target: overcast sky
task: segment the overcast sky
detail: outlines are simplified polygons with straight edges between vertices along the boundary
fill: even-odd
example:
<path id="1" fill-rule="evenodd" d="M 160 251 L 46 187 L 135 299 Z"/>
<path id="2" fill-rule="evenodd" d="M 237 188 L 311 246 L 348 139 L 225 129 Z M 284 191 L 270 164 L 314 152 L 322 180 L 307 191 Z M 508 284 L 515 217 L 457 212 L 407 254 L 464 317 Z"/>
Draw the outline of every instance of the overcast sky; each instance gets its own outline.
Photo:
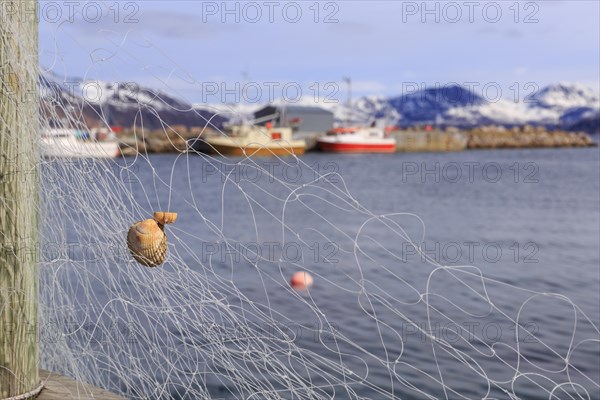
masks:
<path id="1" fill-rule="evenodd" d="M 598 91 L 600 60 L 599 1 L 478 2 L 470 1 L 421 3 L 393 1 L 281 2 L 275 1 L 237 2 L 165 1 L 110 1 L 70 2 L 42 1 L 40 5 L 40 63 L 61 75 L 105 80 L 111 82 L 130 81 L 177 93 L 192 102 L 244 99 L 236 91 L 235 81 L 241 85 L 252 82 L 244 96 L 252 100 L 259 89 L 263 96 L 281 97 L 284 84 L 289 98 L 294 96 L 299 85 L 303 95 L 346 96 L 345 76 L 352 77 L 354 94 L 397 95 L 414 89 L 415 84 L 431 86 L 454 83 L 471 85 L 476 92 L 501 87 L 503 97 L 522 96 L 549 83 L 565 81 L 585 83 Z M 228 96 L 223 89 L 232 91 Z"/>

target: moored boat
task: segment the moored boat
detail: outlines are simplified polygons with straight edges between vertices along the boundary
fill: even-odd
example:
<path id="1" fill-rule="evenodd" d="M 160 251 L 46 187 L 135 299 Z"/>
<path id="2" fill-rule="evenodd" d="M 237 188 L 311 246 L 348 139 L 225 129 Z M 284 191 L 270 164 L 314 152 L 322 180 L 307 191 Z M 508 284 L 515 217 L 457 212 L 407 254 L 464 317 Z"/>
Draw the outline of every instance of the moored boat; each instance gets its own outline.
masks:
<path id="1" fill-rule="evenodd" d="M 396 139 L 388 136 L 383 128 L 373 127 L 345 127 L 343 128 L 335 128 L 327 132 L 326 136 L 320 137 L 317 142 L 319 149 L 326 152 L 351 153 L 392 153 L 396 151 Z"/>
<path id="2" fill-rule="evenodd" d="M 97 134 L 95 138 L 91 137 L 90 132 L 72 129 L 47 129 L 41 132 L 40 148 L 41 156 L 51 158 L 113 158 L 119 156 L 120 152 L 118 143 L 113 139 L 104 135 Z M 96 140 L 101 138 L 102 135 L 102 140 Z"/>
<path id="3" fill-rule="evenodd" d="M 278 127 L 247 125 L 236 125 L 229 127 L 228 135 L 220 135 L 210 136 L 200 139 L 196 139 L 192 144 L 193 149 L 199 151 L 208 152 L 214 154 L 234 156 L 281 156 L 300 155 L 304 153 L 306 145 L 305 140 L 292 139 L 292 129 L 288 127 Z"/>

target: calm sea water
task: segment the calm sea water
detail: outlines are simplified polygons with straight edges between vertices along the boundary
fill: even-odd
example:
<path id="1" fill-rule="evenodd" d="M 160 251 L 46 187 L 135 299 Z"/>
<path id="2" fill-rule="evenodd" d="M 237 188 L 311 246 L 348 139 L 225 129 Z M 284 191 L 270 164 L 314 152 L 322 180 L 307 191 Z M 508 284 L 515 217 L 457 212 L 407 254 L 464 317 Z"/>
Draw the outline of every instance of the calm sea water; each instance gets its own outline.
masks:
<path id="1" fill-rule="evenodd" d="M 229 280 L 236 289 L 224 294 L 233 306 L 239 303 L 236 292 L 272 311 L 272 316 L 294 335 L 295 344 L 346 365 L 353 381 L 362 376 L 366 382 L 349 385 L 356 395 L 371 398 L 425 398 L 421 391 L 437 398 L 483 398 L 509 398 L 505 392 L 488 383 L 492 380 L 522 398 L 549 398 L 549 391 L 563 383 L 566 391 L 556 390 L 556 398 L 570 398 L 566 393 L 587 390 L 591 399 L 600 398 L 600 349 L 596 327 L 600 325 L 600 176 L 598 148 L 582 149 L 514 150 L 378 155 L 338 155 L 310 153 L 288 166 L 278 160 L 258 159 L 261 173 L 248 162 L 235 166 L 237 160 L 211 159 L 201 156 L 152 155 L 146 160 L 122 159 L 136 175 L 131 183 L 138 204 L 149 210 L 164 208 L 180 212 L 179 220 L 167 229 L 174 235 L 170 248 L 192 268 Z M 310 292 L 293 296 L 286 283 L 295 270 L 309 270 L 316 280 Z M 227 398 L 226 383 L 206 382 L 214 397 Z M 437 269 L 436 264 L 475 267 L 451 270 Z M 317 374 L 311 374 L 315 386 L 328 384 Z M 336 388 L 336 398 L 349 398 L 344 388 Z M 406 236 L 421 247 L 426 257 L 417 253 Z M 433 345 L 432 335 L 448 345 Z M 224 237 L 234 246 L 233 250 L 224 245 Z M 473 369 L 465 367 L 464 357 Z"/>

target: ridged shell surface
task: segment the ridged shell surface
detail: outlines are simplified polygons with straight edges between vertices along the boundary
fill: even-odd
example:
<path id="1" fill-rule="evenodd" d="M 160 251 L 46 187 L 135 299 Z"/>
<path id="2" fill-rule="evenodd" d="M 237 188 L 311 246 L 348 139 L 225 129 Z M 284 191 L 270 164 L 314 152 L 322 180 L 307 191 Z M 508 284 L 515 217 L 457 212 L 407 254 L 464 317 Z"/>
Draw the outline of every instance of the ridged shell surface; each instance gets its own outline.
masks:
<path id="1" fill-rule="evenodd" d="M 128 246 L 132 255 L 136 261 L 145 266 L 154 267 L 158 266 L 164 262 L 167 252 L 167 237 L 157 221 L 153 219 L 148 219 L 136 223 L 132 225 L 128 232 L 127 239 Z"/>
<path id="2" fill-rule="evenodd" d="M 161 212 L 155 212 L 153 216 L 155 221 L 162 225 L 164 225 L 172 223 L 176 221 L 177 217 L 177 213 L 171 212 L 165 212 L 159 211 Z"/>

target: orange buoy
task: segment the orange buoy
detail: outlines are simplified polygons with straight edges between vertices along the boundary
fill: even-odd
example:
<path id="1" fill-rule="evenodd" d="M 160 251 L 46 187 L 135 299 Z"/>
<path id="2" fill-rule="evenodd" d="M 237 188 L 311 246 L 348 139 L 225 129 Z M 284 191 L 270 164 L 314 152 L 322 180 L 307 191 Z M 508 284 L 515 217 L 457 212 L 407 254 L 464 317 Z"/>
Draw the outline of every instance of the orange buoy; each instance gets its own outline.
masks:
<path id="1" fill-rule="evenodd" d="M 312 286 L 313 282 L 313 277 L 309 273 L 301 271 L 297 271 L 292 277 L 290 281 L 290 285 L 297 290 L 306 290 Z"/>

